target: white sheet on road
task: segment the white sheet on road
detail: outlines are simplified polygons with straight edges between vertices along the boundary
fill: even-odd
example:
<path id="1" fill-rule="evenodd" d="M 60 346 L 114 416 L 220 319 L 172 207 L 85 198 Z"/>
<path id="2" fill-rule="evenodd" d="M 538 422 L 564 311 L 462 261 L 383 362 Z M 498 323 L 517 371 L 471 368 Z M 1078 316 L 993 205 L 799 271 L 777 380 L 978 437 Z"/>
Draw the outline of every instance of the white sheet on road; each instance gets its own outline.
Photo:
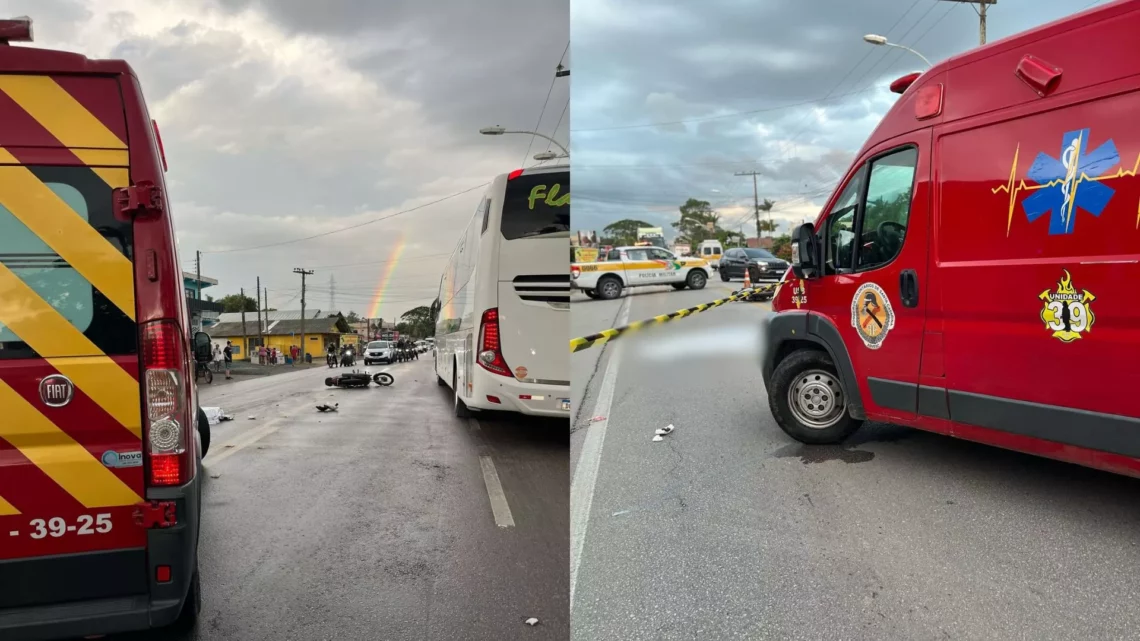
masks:
<path id="1" fill-rule="evenodd" d="M 232 420 L 233 416 L 226 415 L 222 409 L 218 407 L 202 407 L 201 409 L 206 415 L 209 425 L 213 426 L 218 424 L 222 421 Z"/>

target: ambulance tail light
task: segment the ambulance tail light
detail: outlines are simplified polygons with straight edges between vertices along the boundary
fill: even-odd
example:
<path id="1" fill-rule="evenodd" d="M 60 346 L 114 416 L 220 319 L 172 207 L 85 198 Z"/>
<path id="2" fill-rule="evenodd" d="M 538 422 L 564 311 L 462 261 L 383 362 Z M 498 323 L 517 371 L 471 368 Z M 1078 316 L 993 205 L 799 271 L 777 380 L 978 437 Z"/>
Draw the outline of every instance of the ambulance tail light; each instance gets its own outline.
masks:
<path id="1" fill-rule="evenodd" d="M 157 121 L 152 120 L 152 126 L 155 136 L 163 166 L 164 172 L 168 171 L 168 166 L 162 139 Z"/>
<path id="2" fill-rule="evenodd" d="M 910 85 L 921 76 L 921 72 L 915 72 L 901 77 L 893 81 L 889 86 L 890 91 L 897 94 L 903 94 Z"/>
<path id="3" fill-rule="evenodd" d="M 30 17 L 19 17 L 19 18 L 0 20 L 0 45 L 6 45 L 10 42 L 29 42 L 33 41 L 32 21 Z"/>
<path id="4" fill-rule="evenodd" d="M 181 333 L 176 323 L 169 321 L 157 321 L 144 326 L 142 334 L 144 412 L 143 421 L 143 434 L 148 465 L 148 485 L 158 487 L 185 485 L 192 476 L 189 441 L 190 413 L 187 402 L 185 373 L 186 355 Z"/>
<path id="5" fill-rule="evenodd" d="M 513 377 L 501 351 L 500 332 L 497 308 L 490 308 L 483 313 L 480 326 L 478 362 L 485 370 L 502 376 Z"/>
<path id="6" fill-rule="evenodd" d="M 943 94 L 943 86 L 939 83 L 922 87 L 918 92 L 915 98 L 915 117 L 919 120 L 923 120 L 934 117 L 940 114 L 942 110 Z"/>
<path id="7" fill-rule="evenodd" d="M 580 277 L 581 272 L 581 268 L 576 265 L 571 265 L 571 274 L 572 278 L 576 280 Z"/>

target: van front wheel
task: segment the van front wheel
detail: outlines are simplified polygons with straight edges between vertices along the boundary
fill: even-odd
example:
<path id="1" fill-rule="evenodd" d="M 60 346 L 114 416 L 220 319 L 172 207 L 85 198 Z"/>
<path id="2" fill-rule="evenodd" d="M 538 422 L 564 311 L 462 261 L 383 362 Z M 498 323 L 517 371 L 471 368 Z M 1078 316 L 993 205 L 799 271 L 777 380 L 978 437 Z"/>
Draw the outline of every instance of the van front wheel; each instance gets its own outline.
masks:
<path id="1" fill-rule="evenodd" d="M 768 391 L 770 409 L 778 425 L 791 437 L 801 442 L 811 444 L 839 444 L 860 427 L 862 422 L 851 417 L 846 410 L 846 392 L 834 365 L 825 352 L 813 350 L 799 350 L 787 356 L 776 368 L 771 378 L 771 387 Z"/>

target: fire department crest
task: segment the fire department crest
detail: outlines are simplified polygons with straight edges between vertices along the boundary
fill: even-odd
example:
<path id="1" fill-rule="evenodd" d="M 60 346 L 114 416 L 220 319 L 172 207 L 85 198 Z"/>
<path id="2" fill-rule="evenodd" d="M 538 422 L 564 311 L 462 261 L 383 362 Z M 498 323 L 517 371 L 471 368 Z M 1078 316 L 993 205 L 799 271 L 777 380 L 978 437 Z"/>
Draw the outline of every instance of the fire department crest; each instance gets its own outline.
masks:
<path id="1" fill-rule="evenodd" d="M 895 324 L 895 315 L 886 293 L 881 287 L 874 283 L 865 283 L 857 289 L 851 303 L 851 323 L 868 349 L 877 349 L 881 346 L 888 334 Z"/>
<path id="2" fill-rule="evenodd" d="M 1074 287 L 1069 270 L 1064 270 L 1064 276 L 1058 281 L 1056 290 L 1046 290 L 1038 296 L 1044 302 L 1040 317 L 1046 328 L 1052 332 L 1052 336 L 1065 343 L 1070 343 L 1081 338 L 1083 334 L 1090 331 L 1096 319 L 1090 304 L 1097 298 L 1087 290 L 1078 290 Z"/>

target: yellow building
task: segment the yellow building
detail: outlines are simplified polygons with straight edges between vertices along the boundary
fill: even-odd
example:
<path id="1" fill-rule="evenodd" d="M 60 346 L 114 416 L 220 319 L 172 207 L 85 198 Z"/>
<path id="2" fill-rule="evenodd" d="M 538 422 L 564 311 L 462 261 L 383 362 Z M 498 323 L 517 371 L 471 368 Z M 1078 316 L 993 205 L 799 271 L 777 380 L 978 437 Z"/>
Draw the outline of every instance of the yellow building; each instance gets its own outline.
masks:
<path id="1" fill-rule="evenodd" d="M 222 346 L 229 340 L 234 347 L 234 360 L 250 360 L 250 356 L 260 343 L 260 337 L 264 337 L 266 347 L 274 348 L 287 355 L 293 346 L 301 347 L 301 316 L 299 311 L 266 312 L 260 334 L 256 312 L 247 312 L 244 330 L 239 314 L 231 313 L 223 314 L 220 322 L 207 329 L 213 342 Z M 338 313 L 330 316 L 318 310 L 306 310 L 304 325 L 306 352 L 316 359 L 321 359 L 330 344 L 340 347 L 359 344 L 359 337 L 351 328 L 343 316 Z"/>

